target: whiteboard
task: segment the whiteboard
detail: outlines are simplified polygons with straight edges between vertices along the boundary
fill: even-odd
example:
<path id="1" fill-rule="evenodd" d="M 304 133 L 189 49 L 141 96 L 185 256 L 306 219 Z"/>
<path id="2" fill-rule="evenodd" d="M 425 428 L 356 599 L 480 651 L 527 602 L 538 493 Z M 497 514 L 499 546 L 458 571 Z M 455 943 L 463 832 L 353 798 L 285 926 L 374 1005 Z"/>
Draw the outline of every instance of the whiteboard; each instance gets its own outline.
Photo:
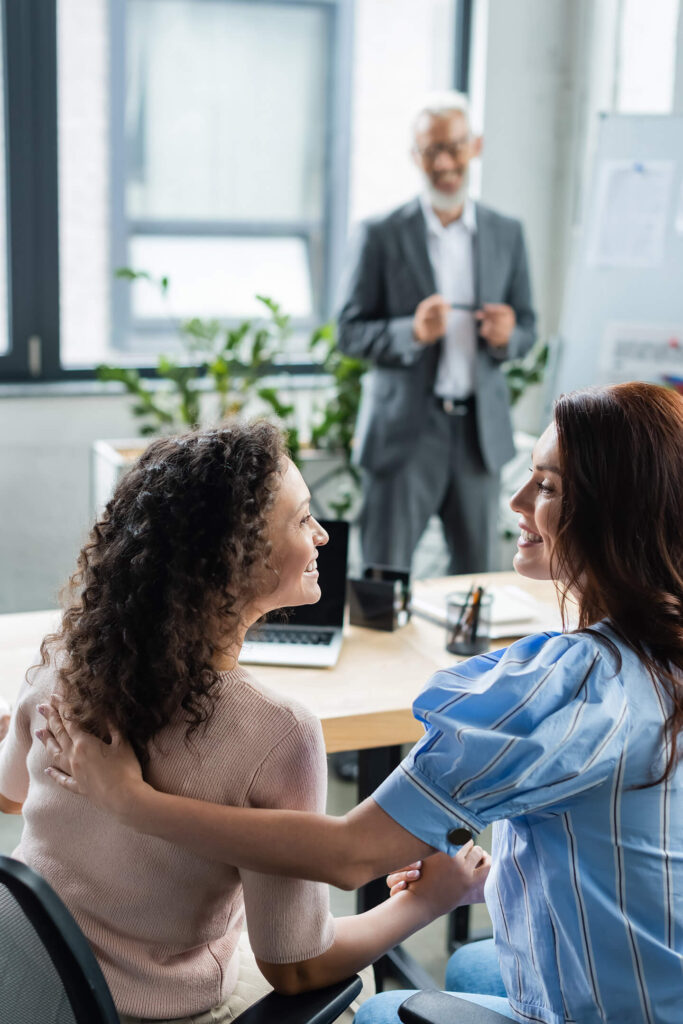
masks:
<path id="1" fill-rule="evenodd" d="M 652 115 L 601 115 L 596 155 L 582 224 L 570 263 L 552 391 L 556 395 L 578 388 L 633 379 L 661 382 L 668 376 L 683 378 L 683 117 Z"/>

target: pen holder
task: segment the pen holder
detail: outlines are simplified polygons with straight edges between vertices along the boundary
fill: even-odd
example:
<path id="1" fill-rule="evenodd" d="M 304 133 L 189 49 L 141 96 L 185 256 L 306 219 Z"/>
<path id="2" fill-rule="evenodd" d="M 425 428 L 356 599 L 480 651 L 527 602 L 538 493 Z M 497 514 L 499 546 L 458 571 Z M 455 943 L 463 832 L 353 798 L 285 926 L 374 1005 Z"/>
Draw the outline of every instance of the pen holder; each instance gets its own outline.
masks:
<path id="1" fill-rule="evenodd" d="M 472 593 L 456 592 L 447 596 L 446 617 L 446 648 L 449 653 L 466 656 L 482 653 L 488 650 L 490 638 L 492 595 L 484 592 L 475 606 L 472 602 Z"/>
<path id="2" fill-rule="evenodd" d="M 370 566 L 365 569 L 363 578 L 349 578 L 348 583 L 348 590 L 350 621 L 352 625 L 388 631 L 392 631 L 406 623 L 409 618 L 410 583 L 409 573 L 382 566 Z"/>

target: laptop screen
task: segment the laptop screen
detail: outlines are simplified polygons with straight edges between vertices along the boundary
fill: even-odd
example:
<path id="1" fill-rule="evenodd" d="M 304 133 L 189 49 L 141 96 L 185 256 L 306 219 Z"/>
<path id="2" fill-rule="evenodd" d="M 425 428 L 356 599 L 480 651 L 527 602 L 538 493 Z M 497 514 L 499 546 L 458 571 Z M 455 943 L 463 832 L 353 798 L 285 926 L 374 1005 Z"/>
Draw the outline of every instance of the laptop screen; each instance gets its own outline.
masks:
<path id="1" fill-rule="evenodd" d="M 346 588 L 349 529 L 348 522 L 341 520 L 318 520 L 330 536 L 328 544 L 318 548 L 318 557 L 319 583 L 322 593 L 320 601 L 316 604 L 299 606 L 288 610 L 286 624 L 296 626 L 343 626 Z M 272 624 L 278 624 L 277 614 L 270 619 Z"/>

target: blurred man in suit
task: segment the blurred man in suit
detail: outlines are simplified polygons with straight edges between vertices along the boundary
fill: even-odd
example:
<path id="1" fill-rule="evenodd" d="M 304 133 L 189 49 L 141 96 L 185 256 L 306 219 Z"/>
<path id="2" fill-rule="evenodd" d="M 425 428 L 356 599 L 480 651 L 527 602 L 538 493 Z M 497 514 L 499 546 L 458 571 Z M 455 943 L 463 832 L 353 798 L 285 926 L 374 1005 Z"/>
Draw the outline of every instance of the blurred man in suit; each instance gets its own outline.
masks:
<path id="1" fill-rule="evenodd" d="M 348 268 L 339 315 L 339 345 L 345 353 L 370 360 L 373 366 L 365 377 L 356 434 L 357 460 L 365 472 L 361 532 L 364 562 L 406 568 L 430 515 L 439 513 L 450 553 L 450 573 L 481 571 L 490 567 L 495 540 L 500 469 L 514 454 L 507 388 L 499 367 L 504 360 L 520 357 L 534 344 L 535 325 L 525 244 L 520 223 L 471 200 L 468 195 L 469 163 L 482 149 L 482 139 L 471 133 L 466 97 L 453 91 L 427 101 L 414 123 L 413 157 L 423 177 L 424 191 L 418 198 L 362 226 Z"/>

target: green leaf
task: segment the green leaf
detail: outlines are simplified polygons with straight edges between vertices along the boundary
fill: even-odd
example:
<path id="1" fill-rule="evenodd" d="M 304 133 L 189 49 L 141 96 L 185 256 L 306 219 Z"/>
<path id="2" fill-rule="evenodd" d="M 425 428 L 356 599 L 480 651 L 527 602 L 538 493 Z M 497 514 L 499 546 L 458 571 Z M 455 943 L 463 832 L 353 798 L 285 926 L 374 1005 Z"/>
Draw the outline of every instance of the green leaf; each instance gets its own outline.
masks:
<path id="1" fill-rule="evenodd" d="M 180 329 L 182 335 L 189 336 L 193 344 L 195 341 L 204 342 L 213 342 L 218 335 L 221 329 L 220 323 L 216 319 L 206 320 L 199 318 L 193 318 L 181 322 Z"/>
<path id="2" fill-rule="evenodd" d="M 136 271 L 128 267 L 120 267 L 114 270 L 114 278 L 131 281 L 138 280 L 152 280 L 151 275 L 145 271 Z"/>
<path id="3" fill-rule="evenodd" d="M 504 364 L 503 371 L 509 391 L 510 404 L 514 405 L 524 393 L 529 385 L 540 383 L 544 377 L 544 372 L 549 356 L 549 346 L 547 342 L 538 341 L 522 359 L 514 360 Z"/>
<path id="4" fill-rule="evenodd" d="M 282 313 L 280 304 L 266 296 L 258 294 L 254 297 L 270 311 L 273 322 L 283 336 L 289 332 L 290 316 Z"/>
<path id="5" fill-rule="evenodd" d="M 158 375 L 162 377 L 171 377 L 176 369 L 177 365 L 174 360 L 163 354 L 159 356 L 157 370 Z"/>
<path id="6" fill-rule="evenodd" d="M 293 404 L 286 404 L 281 401 L 275 388 L 270 387 L 257 389 L 257 395 L 264 401 L 269 404 L 275 413 L 280 419 L 285 420 L 290 416 L 294 414 L 295 408 Z"/>
<path id="7" fill-rule="evenodd" d="M 280 313 L 280 305 L 269 297 L 260 294 L 256 294 L 255 299 L 267 307 L 270 312 L 276 314 Z"/>

